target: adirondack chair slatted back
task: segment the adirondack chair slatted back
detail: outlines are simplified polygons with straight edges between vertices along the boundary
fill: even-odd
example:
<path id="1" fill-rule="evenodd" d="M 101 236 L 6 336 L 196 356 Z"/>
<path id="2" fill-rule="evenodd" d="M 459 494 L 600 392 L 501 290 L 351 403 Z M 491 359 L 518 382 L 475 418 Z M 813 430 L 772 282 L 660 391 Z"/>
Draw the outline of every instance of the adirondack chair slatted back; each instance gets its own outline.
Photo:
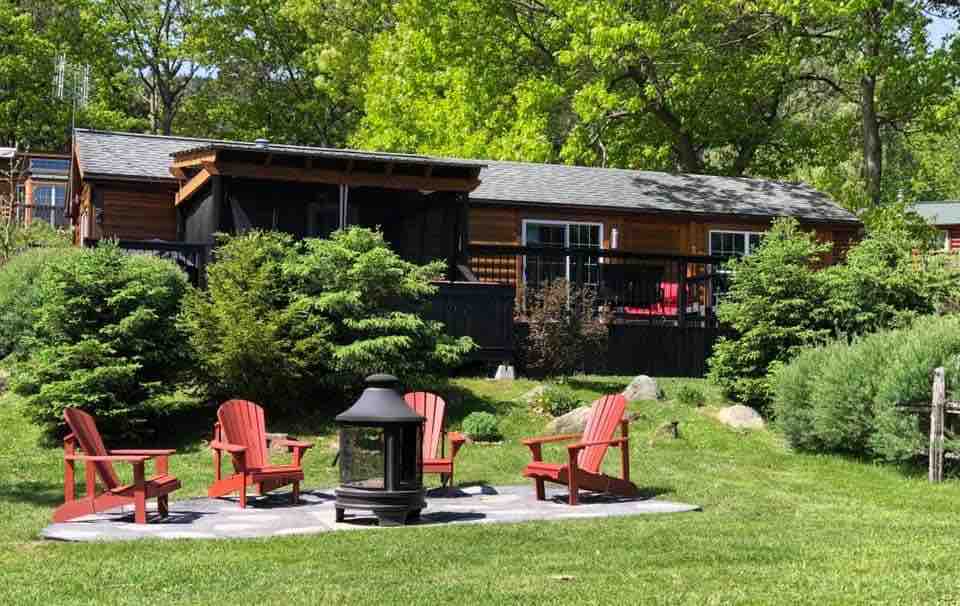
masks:
<path id="1" fill-rule="evenodd" d="M 422 456 L 424 460 L 435 459 L 438 455 L 443 433 L 443 425 L 445 410 L 445 401 L 437 395 L 429 392 L 413 392 L 405 394 L 404 399 L 409 407 L 426 419 L 424 429 L 422 448 Z"/>
<path id="2" fill-rule="evenodd" d="M 581 441 L 589 442 L 613 439 L 617 427 L 622 419 L 626 405 L 626 400 L 621 394 L 612 394 L 601 397 L 593 403 L 588 421 Z M 599 472 L 601 464 L 608 447 L 607 445 L 596 445 L 584 448 L 579 454 L 578 465 L 582 469 L 595 473 Z"/>
<path id="3" fill-rule="evenodd" d="M 230 400 L 220 406 L 217 414 L 221 429 L 227 442 L 246 447 L 245 461 L 248 468 L 259 468 L 269 465 L 269 459 L 267 448 L 265 422 L 263 410 L 260 406 L 252 402 L 243 400 Z"/>
<path id="4" fill-rule="evenodd" d="M 65 420 L 76 438 L 84 454 L 91 456 L 106 456 L 110 453 L 106 448 L 92 416 L 87 413 L 75 408 L 68 408 L 64 410 Z M 107 461 L 93 462 L 97 474 L 106 489 L 111 490 L 120 486 L 121 484 L 111 462 Z"/>

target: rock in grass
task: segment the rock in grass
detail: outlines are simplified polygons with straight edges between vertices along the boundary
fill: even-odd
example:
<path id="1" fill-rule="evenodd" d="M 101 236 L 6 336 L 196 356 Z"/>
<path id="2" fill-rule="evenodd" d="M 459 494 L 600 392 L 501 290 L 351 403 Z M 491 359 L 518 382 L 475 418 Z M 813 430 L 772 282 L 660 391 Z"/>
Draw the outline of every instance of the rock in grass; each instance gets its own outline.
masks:
<path id="1" fill-rule="evenodd" d="M 753 408 L 743 405 L 738 404 L 721 409 L 716 416 L 720 422 L 730 427 L 738 429 L 763 429 L 765 426 L 765 422 L 759 413 Z"/>
<path id="2" fill-rule="evenodd" d="M 590 413 L 590 407 L 586 406 L 582 406 L 570 412 L 555 418 L 548 423 L 545 429 L 546 434 L 551 435 L 558 434 L 579 433 L 583 433 Z"/>
<path id="3" fill-rule="evenodd" d="M 624 390 L 622 394 L 628 401 L 647 400 L 655 400 L 659 399 L 661 394 L 655 379 L 646 375 L 637 375 Z"/>

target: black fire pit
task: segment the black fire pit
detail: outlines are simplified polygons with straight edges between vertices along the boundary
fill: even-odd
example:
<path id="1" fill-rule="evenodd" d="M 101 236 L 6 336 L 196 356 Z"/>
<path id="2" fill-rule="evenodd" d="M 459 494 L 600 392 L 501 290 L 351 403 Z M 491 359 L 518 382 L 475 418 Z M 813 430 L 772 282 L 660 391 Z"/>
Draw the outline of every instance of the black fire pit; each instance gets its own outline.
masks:
<path id="1" fill-rule="evenodd" d="M 422 475 L 422 437 L 424 418 L 412 410 L 398 394 L 398 380 L 390 375 L 373 375 L 367 378 L 367 387 L 354 406 L 334 418 L 339 426 L 339 445 L 340 487 L 335 490 L 336 521 L 343 522 L 346 509 L 373 511 L 382 526 L 398 526 L 417 519 L 425 503 Z"/>

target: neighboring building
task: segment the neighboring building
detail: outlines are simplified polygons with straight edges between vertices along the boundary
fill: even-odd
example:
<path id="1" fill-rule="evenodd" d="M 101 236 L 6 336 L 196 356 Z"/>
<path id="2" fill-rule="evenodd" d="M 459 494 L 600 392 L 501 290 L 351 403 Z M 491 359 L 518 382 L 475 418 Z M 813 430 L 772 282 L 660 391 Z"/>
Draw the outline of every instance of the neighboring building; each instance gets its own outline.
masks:
<path id="1" fill-rule="evenodd" d="M 554 165 L 457 159 L 272 144 L 266 141 L 248 143 L 81 130 L 75 131 L 72 183 L 79 239 L 121 238 L 128 247 L 186 251 L 189 246 L 210 247 L 217 232 L 233 233 L 251 228 L 277 229 L 301 236 L 323 236 L 344 225 L 377 226 L 399 255 L 414 261 L 446 259 L 448 283 L 489 298 L 489 284 L 502 284 L 517 293 L 556 277 L 595 287 L 602 301 L 623 321 L 679 325 L 712 323 L 712 309 L 724 286 L 723 259 L 752 252 L 775 217 L 790 216 L 816 232 L 818 240 L 834 242 L 831 258 L 842 254 L 863 227 L 859 219 L 825 195 L 802 185 L 752 179 Z M 464 313 L 444 321 L 470 325 L 480 314 Z M 499 310 L 496 322 L 510 324 L 513 312 Z M 469 334 L 485 334 L 475 327 L 462 329 Z"/>
<path id="2" fill-rule="evenodd" d="M 26 224 L 36 221 L 41 221 L 59 228 L 70 227 L 71 221 L 67 211 L 67 205 L 70 157 L 66 154 L 43 152 L 32 152 L 16 154 L 12 148 L 4 148 L 0 153 L 0 192 L 13 204 L 3 209 L 4 215 L 11 213 L 15 221 Z M 9 195 L 12 180 L 13 196 Z"/>
<path id="3" fill-rule="evenodd" d="M 935 202 L 919 202 L 911 209 L 924 218 L 932 225 L 938 228 L 938 246 L 947 252 L 960 250 L 960 201 L 939 201 Z"/>

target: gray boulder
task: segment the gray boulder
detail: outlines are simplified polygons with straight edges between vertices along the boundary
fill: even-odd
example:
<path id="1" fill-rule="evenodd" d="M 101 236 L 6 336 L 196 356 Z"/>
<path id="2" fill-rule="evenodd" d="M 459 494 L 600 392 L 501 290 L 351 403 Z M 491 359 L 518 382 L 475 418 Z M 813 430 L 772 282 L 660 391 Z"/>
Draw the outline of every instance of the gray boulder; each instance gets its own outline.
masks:
<path id="1" fill-rule="evenodd" d="M 582 406 L 564 415 L 555 418 L 548 423 L 545 429 L 545 433 L 549 435 L 575 433 L 582 433 L 586 426 L 590 410 L 589 406 Z"/>
<path id="2" fill-rule="evenodd" d="M 753 408 L 740 404 L 722 408 L 716 415 L 718 420 L 722 423 L 730 427 L 738 429 L 763 429 L 765 426 L 765 422 L 759 413 Z"/>
<path id="3" fill-rule="evenodd" d="M 644 400 L 656 400 L 660 398 L 660 391 L 655 379 L 646 375 L 639 375 L 633 379 L 630 383 L 621 394 L 629 401 Z"/>

